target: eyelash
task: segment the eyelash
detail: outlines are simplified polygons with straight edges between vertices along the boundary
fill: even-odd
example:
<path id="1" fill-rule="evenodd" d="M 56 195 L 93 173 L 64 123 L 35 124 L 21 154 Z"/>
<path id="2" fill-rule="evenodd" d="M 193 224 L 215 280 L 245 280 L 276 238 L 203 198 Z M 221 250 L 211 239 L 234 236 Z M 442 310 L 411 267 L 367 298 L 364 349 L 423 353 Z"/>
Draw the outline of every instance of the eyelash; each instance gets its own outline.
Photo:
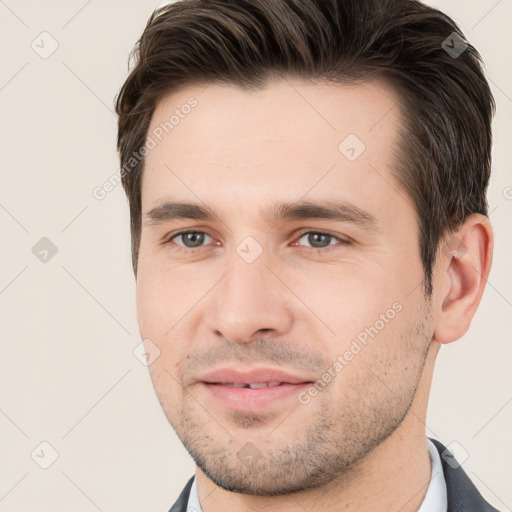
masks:
<path id="1" fill-rule="evenodd" d="M 316 252 L 324 252 L 339 245 L 348 245 L 352 242 L 343 239 L 331 233 L 325 231 L 305 230 L 298 234 L 295 239 L 295 243 L 308 234 L 318 234 L 327 236 L 338 240 L 339 244 L 334 245 L 321 248 L 310 247 L 306 246 L 298 246 L 304 249 L 312 250 Z M 172 240 L 182 235 L 185 235 L 189 233 L 196 233 L 203 234 L 210 236 L 208 233 L 198 230 L 185 230 L 176 233 L 164 240 L 163 244 L 166 245 L 173 243 Z M 207 246 L 202 246 L 194 248 L 190 248 L 176 244 L 172 244 L 176 246 L 176 250 L 189 253 L 194 253 L 202 249 Z"/>

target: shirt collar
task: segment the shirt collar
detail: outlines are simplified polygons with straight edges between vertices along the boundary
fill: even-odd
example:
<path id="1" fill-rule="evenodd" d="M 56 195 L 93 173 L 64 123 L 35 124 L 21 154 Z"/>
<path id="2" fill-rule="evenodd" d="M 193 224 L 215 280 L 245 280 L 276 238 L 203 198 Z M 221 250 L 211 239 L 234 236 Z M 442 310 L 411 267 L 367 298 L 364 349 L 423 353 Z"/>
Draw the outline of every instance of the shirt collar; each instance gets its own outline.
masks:
<path id="1" fill-rule="evenodd" d="M 440 456 L 437 449 L 431 440 L 427 438 L 428 449 L 432 465 L 431 480 L 424 499 L 420 507 L 417 512 L 447 512 L 447 491 L 445 479 Z"/>

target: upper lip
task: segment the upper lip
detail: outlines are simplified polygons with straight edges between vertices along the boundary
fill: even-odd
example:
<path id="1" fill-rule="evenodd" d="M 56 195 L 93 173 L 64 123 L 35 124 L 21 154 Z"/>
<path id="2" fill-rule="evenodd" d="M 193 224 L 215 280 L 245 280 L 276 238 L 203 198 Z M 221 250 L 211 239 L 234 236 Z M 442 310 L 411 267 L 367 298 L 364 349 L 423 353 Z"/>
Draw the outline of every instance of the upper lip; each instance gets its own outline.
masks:
<path id="1" fill-rule="evenodd" d="M 256 368 L 245 371 L 233 368 L 225 367 L 204 374 L 197 378 L 199 381 L 212 384 L 216 383 L 223 384 L 249 384 L 275 382 L 293 384 L 297 384 L 313 382 L 313 380 L 307 377 L 292 374 L 278 369 L 266 368 Z"/>

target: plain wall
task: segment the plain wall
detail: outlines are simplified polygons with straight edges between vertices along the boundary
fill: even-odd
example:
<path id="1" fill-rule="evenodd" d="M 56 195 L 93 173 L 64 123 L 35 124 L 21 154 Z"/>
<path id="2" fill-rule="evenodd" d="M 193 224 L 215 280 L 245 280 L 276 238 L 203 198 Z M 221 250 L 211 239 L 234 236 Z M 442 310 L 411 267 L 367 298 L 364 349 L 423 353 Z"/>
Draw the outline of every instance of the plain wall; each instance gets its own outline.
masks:
<path id="1" fill-rule="evenodd" d="M 4 0 L 0 4 L 2 54 L 0 72 L 0 228 L 3 244 L 0 263 L 1 357 L 0 372 L 0 511 L 15 511 L 168 511 L 195 467 L 162 413 L 146 368 L 132 353 L 140 342 L 135 311 L 135 283 L 131 265 L 128 204 L 120 184 L 100 201 L 92 193 L 120 168 L 115 148 L 116 125 L 112 102 L 127 74 L 127 57 L 157 2 L 147 0 L 71 1 Z M 493 176 L 489 193 L 490 210 L 496 238 L 493 267 L 483 299 L 467 336 L 441 349 L 437 361 L 427 421 L 427 433 L 447 445 L 456 441 L 470 454 L 462 466 L 487 500 L 502 511 L 512 509 L 512 389 L 511 362 L 512 272 L 510 267 L 512 248 L 512 143 L 512 68 L 510 64 L 512 4 L 510 0 L 444 0 L 430 3 L 444 10 L 455 19 L 486 60 L 487 72 L 498 106 L 494 126 Z M 41 442 L 48 442 L 59 456 L 47 470 L 39 466 L 51 461 L 52 449 Z M 47 59 L 39 56 L 52 50 L 52 39 L 59 46 Z"/>

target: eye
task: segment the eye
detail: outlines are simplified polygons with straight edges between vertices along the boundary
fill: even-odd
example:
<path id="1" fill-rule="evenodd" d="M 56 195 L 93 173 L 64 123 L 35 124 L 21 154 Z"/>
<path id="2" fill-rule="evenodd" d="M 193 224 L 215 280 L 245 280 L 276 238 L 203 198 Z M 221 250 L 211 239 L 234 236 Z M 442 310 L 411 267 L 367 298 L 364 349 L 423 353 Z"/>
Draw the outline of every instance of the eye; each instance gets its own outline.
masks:
<path id="1" fill-rule="evenodd" d="M 212 239 L 209 235 L 204 232 L 198 231 L 183 231 L 172 236 L 166 243 L 169 243 L 175 240 L 181 240 L 183 243 L 173 242 L 177 245 L 188 249 L 192 249 L 201 247 L 205 241 L 206 237 Z"/>
<path id="2" fill-rule="evenodd" d="M 301 233 L 299 238 L 292 245 L 304 247 L 308 249 L 326 249 L 334 245 L 347 245 L 351 242 L 327 232 L 315 231 L 306 231 Z M 200 248 L 206 245 L 205 242 L 211 243 L 212 237 L 206 233 L 201 231 L 182 231 L 174 235 L 164 242 L 166 244 L 172 243 L 178 246 L 178 250 L 183 250 L 192 251 Z M 303 245 L 299 243 L 304 238 L 309 245 Z"/>
<path id="3" fill-rule="evenodd" d="M 308 231 L 302 233 L 299 238 L 295 244 L 299 246 L 298 242 L 305 238 L 310 245 L 305 247 L 313 249 L 322 249 L 327 248 L 333 245 L 337 245 L 336 243 L 332 244 L 331 241 L 336 241 L 342 244 L 347 244 L 351 243 L 347 240 L 342 239 L 336 236 L 326 232 Z"/>

